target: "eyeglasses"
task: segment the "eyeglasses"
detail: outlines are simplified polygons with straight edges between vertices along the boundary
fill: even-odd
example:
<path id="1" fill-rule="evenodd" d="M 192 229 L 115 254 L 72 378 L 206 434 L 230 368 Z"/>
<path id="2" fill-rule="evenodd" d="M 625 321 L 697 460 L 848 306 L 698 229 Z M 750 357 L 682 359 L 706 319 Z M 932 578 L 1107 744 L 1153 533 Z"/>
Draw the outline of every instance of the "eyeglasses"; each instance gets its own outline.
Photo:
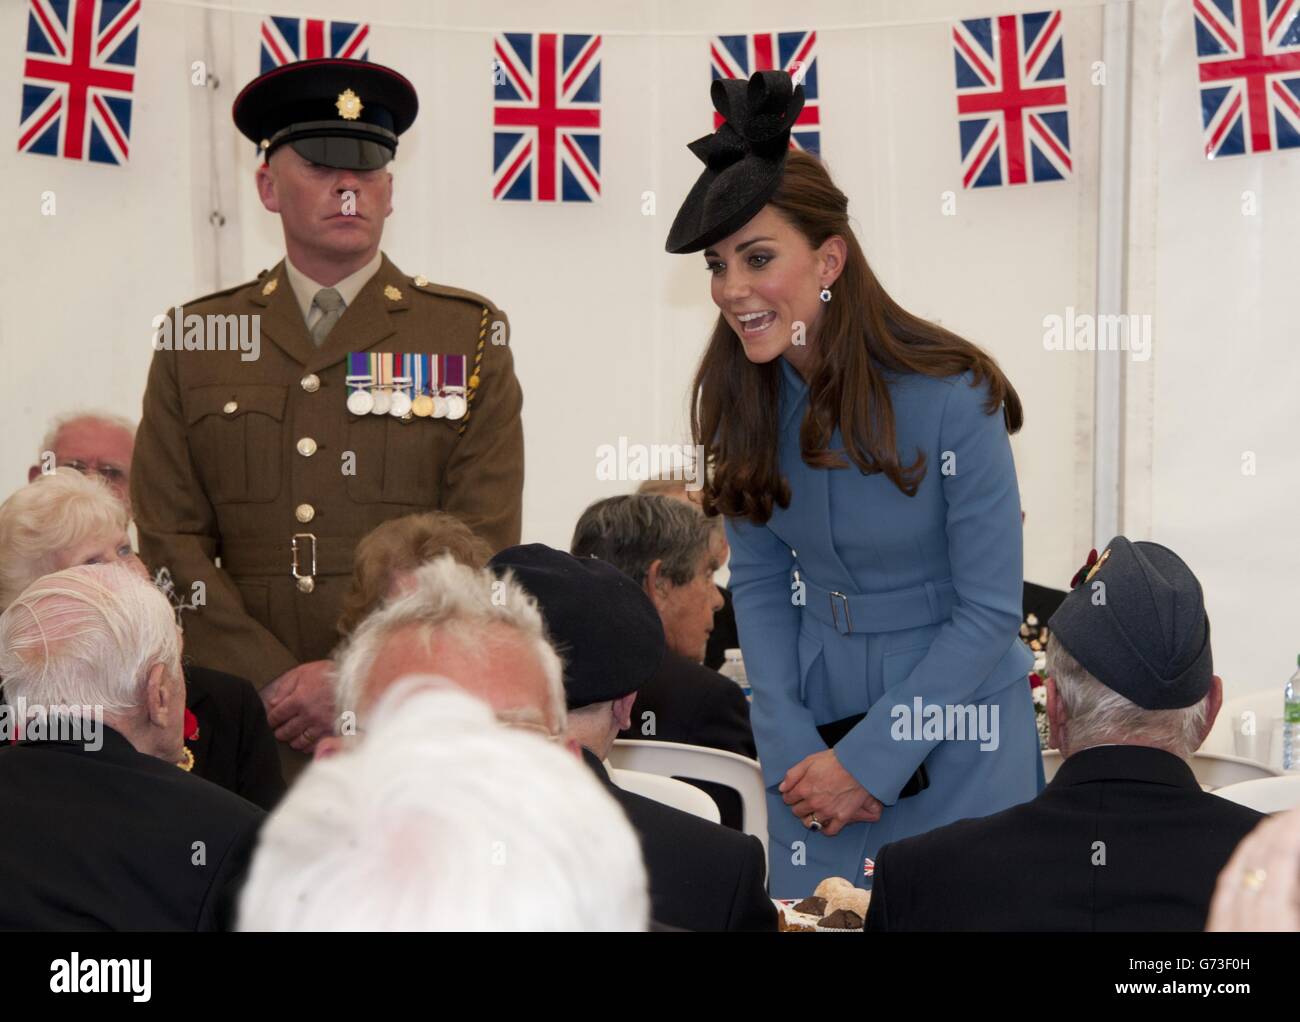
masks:
<path id="1" fill-rule="evenodd" d="M 126 472 L 122 469 L 107 463 L 92 467 L 83 462 L 76 460 L 66 460 L 58 463 L 60 467 L 69 467 L 83 475 L 96 474 L 109 485 L 118 485 L 126 479 Z"/>

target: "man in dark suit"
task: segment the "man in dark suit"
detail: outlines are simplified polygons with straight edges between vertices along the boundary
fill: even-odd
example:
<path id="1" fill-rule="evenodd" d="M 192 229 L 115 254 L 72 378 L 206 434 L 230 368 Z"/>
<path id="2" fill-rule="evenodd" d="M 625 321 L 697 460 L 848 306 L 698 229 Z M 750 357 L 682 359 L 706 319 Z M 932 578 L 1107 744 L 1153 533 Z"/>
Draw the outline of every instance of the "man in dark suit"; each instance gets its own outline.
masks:
<path id="1" fill-rule="evenodd" d="M 195 759 L 191 772 L 238 795 L 269 812 L 275 807 L 286 791 L 276 740 L 266 718 L 264 705 L 250 682 L 242 678 L 194 665 L 185 665 L 186 701 L 193 718 L 186 732 L 186 747 Z"/>
<path id="2" fill-rule="evenodd" d="M 659 923 L 688 930 L 773 930 L 776 925 L 775 909 L 765 890 L 765 858 L 759 840 L 623 790 L 612 782 L 604 765 L 620 728 L 627 726 L 639 686 L 655 673 L 664 654 L 664 629 L 649 597 L 621 571 L 595 558 L 579 559 L 537 543 L 503 550 L 489 564 L 497 572 L 508 570 L 537 601 L 551 637 L 564 658 L 569 737 L 582 747 L 583 760 L 623 808 L 639 835 L 649 878 L 653 918 Z"/>
<path id="3" fill-rule="evenodd" d="M 105 564 L 75 567 L 36 580 L 0 616 L 0 668 L 11 704 L 4 721 L 20 740 L 0 751 L 0 929 L 79 930 L 212 930 L 232 927 L 234 900 L 264 813 L 251 803 L 176 766 L 183 752 L 185 697 L 178 628 L 165 597 L 126 565 Z"/>
<path id="4" fill-rule="evenodd" d="M 570 548 L 575 557 L 597 557 L 612 564 L 640 586 L 655 606 L 663 625 L 667 650 L 660 669 L 642 684 L 630 714 L 630 723 L 618 737 L 676 742 L 720 749 L 755 759 L 757 754 L 750 723 L 748 702 L 735 682 L 700 664 L 720 605 L 720 591 L 711 579 L 725 558 L 726 541 L 716 520 L 706 519 L 690 501 L 652 493 L 613 497 L 596 502 L 579 517 Z M 726 786 L 691 780 L 716 800 L 724 825 L 740 830 L 743 816 L 739 794 Z"/>
<path id="5" fill-rule="evenodd" d="M 983 819 L 968 819 L 883 847 L 876 860 L 868 930 L 1201 930 L 1204 926 L 1216 878 L 1237 843 L 1260 821 L 1260 814 L 1202 791 L 1187 762 L 1211 729 L 1222 701 L 1222 681 L 1213 674 L 1209 629 L 1199 582 L 1185 563 L 1166 547 L 1118 536 L 1049 621 L 1047 699 L 1053 742 L 1066 758 L 1052 782 L 1033 800 Z"/>

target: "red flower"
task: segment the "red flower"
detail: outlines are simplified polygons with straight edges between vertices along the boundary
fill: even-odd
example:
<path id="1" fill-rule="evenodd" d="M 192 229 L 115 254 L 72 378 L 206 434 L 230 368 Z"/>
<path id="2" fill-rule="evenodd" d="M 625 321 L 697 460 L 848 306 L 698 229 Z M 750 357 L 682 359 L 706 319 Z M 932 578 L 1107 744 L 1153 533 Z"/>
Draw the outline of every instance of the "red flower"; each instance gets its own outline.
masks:
<path id="1" fill-rule="evenodd" d="M 189 708 L 186 708 L 184 715 L 184 736 L 186 741 L 191 741 L 199 738 L 199 725 L 196 717 Z"/>
<path id="2" fill-rule="evenodd" d="M 1098 552 L 1095 548 L 1090 551 L 1085 564 L 1077 571 L 1071 580 L 1070 585 L 1070 589 L 1076 588 L 1084 579 L 1088 571 L 1096 562 L 1098 558 Z"/>
<path id="3" fill-rule="evenodd" d="M 1036 672 L 1031 672 L 1029 675 L 1031 690 L 1035 688 L 1040 687 L 1044 684 L 1043 678 Z"/>

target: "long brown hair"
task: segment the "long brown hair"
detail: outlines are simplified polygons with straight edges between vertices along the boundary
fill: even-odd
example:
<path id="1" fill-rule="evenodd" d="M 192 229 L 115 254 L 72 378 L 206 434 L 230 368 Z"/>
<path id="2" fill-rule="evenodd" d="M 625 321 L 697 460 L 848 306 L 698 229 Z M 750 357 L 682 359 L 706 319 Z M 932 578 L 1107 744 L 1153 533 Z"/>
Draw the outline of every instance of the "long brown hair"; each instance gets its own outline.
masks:
<path id="1" fill-rule="evenodd" d="M 976 384 L 986 381 L 990 392 L 985 411 L 991 415 L 1001 404 L 1008 433 L 1019 431 L 1023 420 L 1020 399 L 994 359 L 972 343 L 905 310 L 889 296 L 872 271 L 848 222 L 846 199 L 817 157 L 793 149 L 787 156 L 782 182 L 770 204 L 816 248 L 834 234 L 843 237 L 847 247 L 844 269 L 834 285 L 834 299 L 823 307 L 819 330 L 809 353 L 809 407 L 800 428 L 801 457 L 812 468 L 848 468 L 844 453 L 865 474 L 884 473 L 905 495 L 914 496 L 926 471 L 925 453 L 919 450 L 912 465 L 901 465 L 897 450 L 894 413 L 888 387 L 879 367 L 943 378 L 973 371 Z M 691 418 L 693 442 L 702 446 L 709 471 L 700 496 L 706 513 L 745 517 L 759 525 L 770 519 L 774 505 L 788 508 L 791 490 L 778 465 L 778 406 L 781 376 L 779 358 L 758 366 L 749 361 L 735 332 L 720 313 L 694 379 Z M 843 453 L 827 449 L 836 426 L 847 446 Z"/>

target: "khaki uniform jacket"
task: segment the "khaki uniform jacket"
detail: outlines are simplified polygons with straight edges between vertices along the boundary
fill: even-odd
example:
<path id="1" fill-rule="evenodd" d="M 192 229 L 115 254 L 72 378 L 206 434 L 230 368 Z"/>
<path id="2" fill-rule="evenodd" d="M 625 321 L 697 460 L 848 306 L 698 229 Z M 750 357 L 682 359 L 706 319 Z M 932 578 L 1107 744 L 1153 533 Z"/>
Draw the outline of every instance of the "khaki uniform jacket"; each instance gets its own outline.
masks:
<path id="1" fill-rule="evenodd" d="M 318 349 L 310 336 L 281 263 L 252 281 L 184 305 L 182 314 L 260 316 L 260 358 L 245 362 L 238 350 L 184 350 L 176 329 L 170 350 L 157 350 L 150 369 L 132 467 L 132 497 L 143 558 L 153 572 L 168 568 L 180 597 L 191 599 L 196 580 L 205 584 L 204 605 L 182 611 L 186 654 L 194 663 L 248 678 L 260 688 L 300 662 L 326 658 L 338 641 L 336 625 L 359 539 L 388 519 L 433 508 L 458 515 L 496 550 L 519 543 L 524 458 L 521 420 L 522 392 L 515 376 L 505 313 L 477 294 L 405 276 L 386 257 Z M 346 407 L 347 354 L 368 351 L 467 354 L 468 377 L 479 377 L 462 420 L 351 414 Z M 296 533 L 300 575 L 310 574 L 314 535 L 314 589 L 305 593 L 290 573 Z"/>

